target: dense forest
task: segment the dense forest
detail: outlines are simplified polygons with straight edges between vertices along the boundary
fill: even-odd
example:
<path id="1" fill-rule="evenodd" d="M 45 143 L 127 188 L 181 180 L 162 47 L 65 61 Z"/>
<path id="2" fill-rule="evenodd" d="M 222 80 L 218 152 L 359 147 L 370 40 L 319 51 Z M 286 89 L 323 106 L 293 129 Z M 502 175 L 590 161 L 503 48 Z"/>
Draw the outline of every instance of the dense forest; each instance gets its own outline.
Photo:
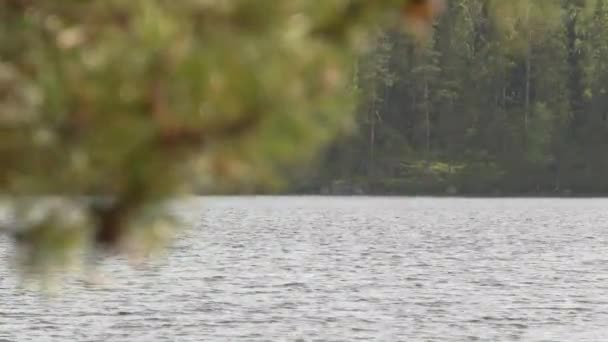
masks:
<path id="1" fill-rule="evenodd" d="M 608 119 L 608 1 L 525 1 L 515 10 L 493 10 L 485 0 L 454 0 L 448 2 L 447 14 L 435 25 L 433 37 L 422 43 L 400 32 L 383 30 L 377 34 L 372 49 L 358 61 L 353 82 L 355 91 L 363 96 L 358 108 L 355 133 L 341 138 L 327 150 L 323 160 L 312 168 L 316 170 L 295 183 L 295 191 L 334 193 L 485 195 L 588 195 L 608 193 Z"/>

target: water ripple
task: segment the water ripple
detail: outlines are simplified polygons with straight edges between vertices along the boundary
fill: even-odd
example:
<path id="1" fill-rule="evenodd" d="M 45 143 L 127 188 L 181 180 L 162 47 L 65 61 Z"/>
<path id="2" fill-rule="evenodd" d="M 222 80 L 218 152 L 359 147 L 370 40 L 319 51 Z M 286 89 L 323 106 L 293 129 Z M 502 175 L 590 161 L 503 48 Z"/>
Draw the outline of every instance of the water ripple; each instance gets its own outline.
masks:
<path id="1" fill-rule="evenodd" d="M 0 341 L 147 341 L 454 341 L 595 342 L 608 340 L 608 269 L 607 200 L 507 199 L 300 198 L 246 197 L 224 198 L 191 199 L 176 205 L 175 210 L 191 227 L 171 249 L 169 257 L 132 270 L 124 260 L 107 260 L 97 271 L 110 281 L 95 286 L 81 280 L 69 283 L 59 297 L 47 298 L 37 292 L 21 289 L 10 261 L 11 245 L 0 237 L 0 339 Z"/>

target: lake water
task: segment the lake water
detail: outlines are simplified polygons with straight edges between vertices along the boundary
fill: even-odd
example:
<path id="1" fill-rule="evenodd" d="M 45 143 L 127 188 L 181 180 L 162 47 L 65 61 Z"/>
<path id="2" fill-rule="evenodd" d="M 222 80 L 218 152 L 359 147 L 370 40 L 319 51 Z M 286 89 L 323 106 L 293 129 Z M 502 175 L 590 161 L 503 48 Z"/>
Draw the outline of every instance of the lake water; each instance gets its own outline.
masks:
<path id="1" fill-rule="evenodd" d="M 68 284 L 58 297 L 49 297 L 18 287 L 18 279 L 8 260 L 11 248 L 6 240 L 0 240 L 0 341 L 143 341 L 454 341 L 595 342 L 608 341 L 608 199 L 440 199 L 424 198 L 222 197 L 186 200 L 175 209 L 189 226 L 165 259 L 134 268 L 122 260 L 106 260 L 99 270 L 107 280 L 103 285 L 87 286 L 77 282 Z"/>

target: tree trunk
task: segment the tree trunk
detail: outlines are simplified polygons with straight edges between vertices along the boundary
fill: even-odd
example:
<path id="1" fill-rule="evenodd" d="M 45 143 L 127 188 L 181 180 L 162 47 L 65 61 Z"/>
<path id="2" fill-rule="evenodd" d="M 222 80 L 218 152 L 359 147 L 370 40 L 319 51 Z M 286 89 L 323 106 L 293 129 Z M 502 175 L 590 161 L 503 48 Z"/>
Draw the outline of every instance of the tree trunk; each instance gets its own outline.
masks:
<path id="1" fill-rule="evenodd" d="M 368 176 L 372 179 L 375 173 L 375 155 L 376 117 L 376 104 L 377 98 L 376 89 L 375 84 L 372 91 L 372 98 L 370 110 L 368 114 L 370 127 L 369 136 L 369 149 L 368 172 Z"/>
<path id="2" fill-rule="evenodd" d="M 525 93 L 524 116 L 524 141 L 527 142 L 528 130 L 529 126 L 530 108 L 531 77 L 531 61 L 532 53 L 531 49 L 532 31 L 530 21 L 531 4 L 528 4 L 526 15 L 527 29 L 528 30 L 526 51 L 525 70 Z"/>
<path id="3" fill-rule="evenodd" d="M 426 135 L 425 133 L 426 143 L 426 149 L 427 155 L 430 151 L 431 143 L 431 122 L 430 117 L 429 94 L 429 87 L 428 80 L 425 76 L 424 83 L 424 101 L 425 117 Z"/>

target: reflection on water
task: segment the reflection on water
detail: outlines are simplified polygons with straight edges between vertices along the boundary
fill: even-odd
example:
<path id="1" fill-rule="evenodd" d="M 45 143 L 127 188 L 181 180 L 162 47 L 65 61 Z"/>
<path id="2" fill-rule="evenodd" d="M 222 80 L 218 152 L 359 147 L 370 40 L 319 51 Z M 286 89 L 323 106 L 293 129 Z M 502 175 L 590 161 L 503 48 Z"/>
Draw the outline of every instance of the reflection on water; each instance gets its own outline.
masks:
<path id="1" fill-rule="evenodd" d="M 176 209 L 191 227 L 164 260 L 134 269 L 122 260 L 108 260 L 99 268 L 107 282 L 96 287 L 77 282 L 68 284 L 60 297 L 50 298 L 20 288 L 9 261 L 10 245 L 2 239 L 0 246 L 0 341 L 355 341 L 594 341 L 606 341 L 608 332 L 608 200 L 505 199 L 299 198 L 196 198 L 179 204 Z"/>

